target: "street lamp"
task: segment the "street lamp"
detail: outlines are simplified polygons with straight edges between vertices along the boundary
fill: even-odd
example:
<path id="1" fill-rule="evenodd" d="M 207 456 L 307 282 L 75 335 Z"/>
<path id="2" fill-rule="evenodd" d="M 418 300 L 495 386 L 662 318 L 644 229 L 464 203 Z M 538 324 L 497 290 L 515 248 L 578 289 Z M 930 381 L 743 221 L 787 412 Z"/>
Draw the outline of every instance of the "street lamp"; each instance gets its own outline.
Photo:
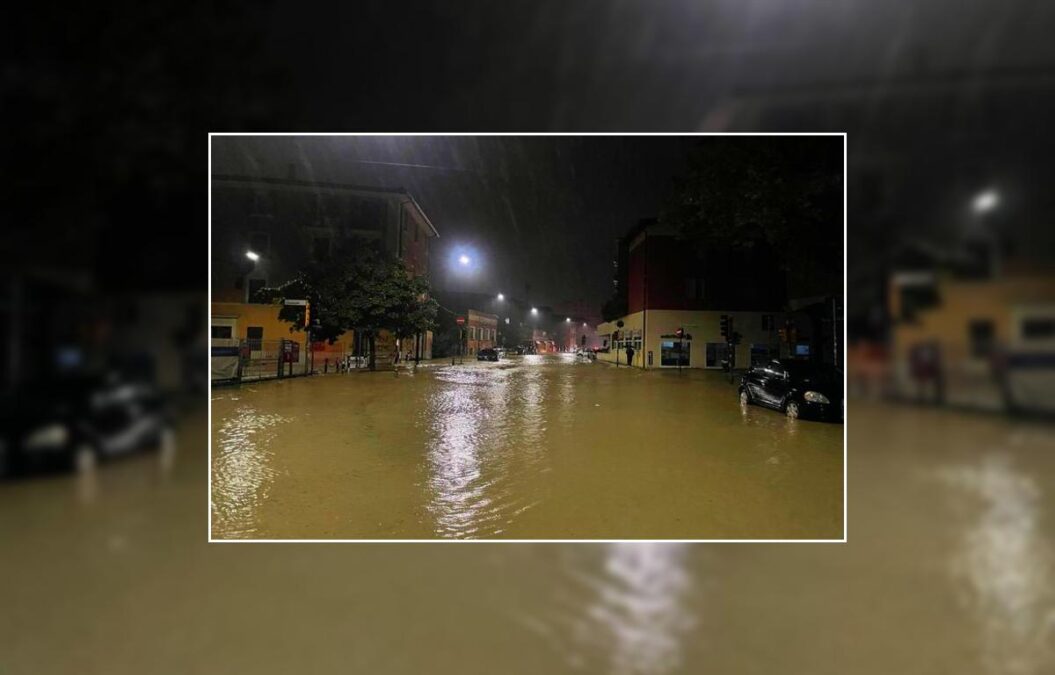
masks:
<path id="1" fill-rule="evenodd" d="M 988 212 L 994 209 L 999 204 L 999 195 L 994 189 L 987 189 L 977 194 L 973 199 L 971 204 L 973 212 L 980 214 Z"/>
<path id="2" fill-rule="evenodd" d="M 567 322 L 565 323 L 570 323 L 571 321 L 570 317 L 566 317 L 565 321 Z"/>
<path id="3" fill-rule="evenodd" d="M 497 300 L 500 301 L 504 301 L 504 294 L 500 292 L 500 293 L 497 294 Z"/>
<path id="4" fill-rule="evenodd" d="M 461 266 L 466 267 L 470 264 L 471 260 L 467 255 L 463 254 L 459 256 L 458 261 Z"/>
<path id="5" fill-rule="evenodd" d="M 531 309 L 531 313 L 532 315 L 536 315 L 538 314 L 538 310 L 536 307 L 532 307 Z"/>
<path id="6" fill-rule="evenodd" d="M 257 253 L 251 250 L 246 250 L 246 257 L 250 260 L 254 262 L 258 261 L 260 257 Z"/>

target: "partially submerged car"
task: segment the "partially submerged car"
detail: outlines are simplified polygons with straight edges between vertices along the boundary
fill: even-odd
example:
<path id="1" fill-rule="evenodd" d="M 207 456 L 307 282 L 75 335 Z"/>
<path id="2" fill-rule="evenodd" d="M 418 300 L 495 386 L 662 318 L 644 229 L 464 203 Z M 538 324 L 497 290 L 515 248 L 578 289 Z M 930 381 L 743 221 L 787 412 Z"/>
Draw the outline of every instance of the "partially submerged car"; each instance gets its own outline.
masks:
<path id="1" fill-rule="evenodd" d="M 113 373 L 104 375 L 78 375 L 45 380 L 32 384 L 0 403 L 0 477 L 44 470 L 70 470 L 149 447 L 159 447 L 172 429 L 172 414 L 154 385 L 126 380 Z"/>
<path id="2" fill-rule="evenodd" d="M 841 421 L 843 417 L 843 383 L 837 372 L 832 368 L 795 360 L 773 360 L 768 363 L 754 366 L 742 376 L 738 391 L 741 405 L 759 404 L 783 412 L 790 418 L 807 417 L 832 421 Z"/>

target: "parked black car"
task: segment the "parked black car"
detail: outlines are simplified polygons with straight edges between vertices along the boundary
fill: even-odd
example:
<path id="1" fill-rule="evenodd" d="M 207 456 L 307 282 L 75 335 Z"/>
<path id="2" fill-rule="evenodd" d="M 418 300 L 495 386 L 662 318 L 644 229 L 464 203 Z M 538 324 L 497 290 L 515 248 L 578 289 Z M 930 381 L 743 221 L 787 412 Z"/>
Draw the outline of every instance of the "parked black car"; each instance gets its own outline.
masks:
<path id="1" fill-rule="evenodd" d="M 171 412 L 157 389 L 151 384 L 126 380 L 112 373 L 105 375 L 83 375 L 44 380 L 31 384 L 0 402 L 0 477 L 46 470 L 69 470 L 88 461 L 103 460 L 147 447 L 158 447 L 172 427 Z"/>
<path id="2" fill-rule="evenodd" d="M 499 361 L 499 355 L 496 349 L 490 348 L 485 348 L 477 351 L 477 360 L 482 361 Z"/>
<path id="3" fill-rule="evenodd" d="M 766 364 L 755 366 L 742 376 L 739 392 L 741 405 L 758 404 L 782 411 L 790 418 L 809 417 L 834 421 L 841 421 L 843 417 L 843 391 L 842 380 L 834 369 L 803 362 L 786 360 L 774 360 Z"/>

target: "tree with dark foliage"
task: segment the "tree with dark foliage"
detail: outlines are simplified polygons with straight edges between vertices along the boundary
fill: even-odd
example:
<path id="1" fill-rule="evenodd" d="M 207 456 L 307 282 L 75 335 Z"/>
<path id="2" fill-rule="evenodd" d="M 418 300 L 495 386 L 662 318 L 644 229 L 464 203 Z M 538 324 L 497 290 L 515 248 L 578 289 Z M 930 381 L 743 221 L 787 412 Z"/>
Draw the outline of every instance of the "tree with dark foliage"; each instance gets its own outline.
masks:
<path id="1" fill-rule="evenodd" d="M 782 268 L 787 272 L 789 293 L 800 296 L 841 292 L 843 272 L 843 216 L 842 137 L 737 137 L 704 139 L 691 158 L 688 173 L 679 179 L 660 219 L 677 226 L 682 236 L 702 251 L 709 249 L 749 249 L 766 243 L 777 254 Z"/>
<path id="2" fill-rule="evenodd" d="M 376 369 L 375 346 L 378 332 L 386 330 L 401 338 L 434 329 L 437 303 L 429 297 L 429 284 L 425 278 L 411 276 L 403 263 L 384 254 L 376 242 L 353 239 L 341 246 L 336 254 L 299 272 L 292 280 L 278 287 L 261 289 L 253 298 L 260 303 L 284 298 L 301 298 L 309 300 L 312 337 L 318 340 L 328 340 L 331 344 L 347 330 L 356 330 L 368 339 L 370 347 L 370 370 Z M 292 324 L 291 331 L 305 329 L 305 307 L 285 304 L 280 311 L 279 318 Z"/>

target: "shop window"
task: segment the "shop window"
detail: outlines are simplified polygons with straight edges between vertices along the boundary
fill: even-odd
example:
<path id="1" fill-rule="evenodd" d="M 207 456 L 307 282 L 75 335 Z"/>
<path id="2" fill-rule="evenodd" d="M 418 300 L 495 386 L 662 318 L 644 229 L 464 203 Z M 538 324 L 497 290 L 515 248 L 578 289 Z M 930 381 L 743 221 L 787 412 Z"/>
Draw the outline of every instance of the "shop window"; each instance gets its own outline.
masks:
<path id="1" fill-rule="evenodd" d="M 216 339 L 231 339 L 232 335 L 232 327 L 228 325 L 226 326 L 211 326 L 211 338 Z"/>
<path id="2" fill-rule="evenodd" d="M 691 341 L 669 340 L 661 340 L 660 366 L 679 366 L 686 367 L 690 365 Z"/>
<path id="3" fill-rule="evenodd" d="M 721 343 L 707 343 L 706 348 L 706 359 L 705 363 L 707 368 L 718 368 L 722 367 L 723 363 L 728 357 L 728 344 L 723 342 Z"/>

